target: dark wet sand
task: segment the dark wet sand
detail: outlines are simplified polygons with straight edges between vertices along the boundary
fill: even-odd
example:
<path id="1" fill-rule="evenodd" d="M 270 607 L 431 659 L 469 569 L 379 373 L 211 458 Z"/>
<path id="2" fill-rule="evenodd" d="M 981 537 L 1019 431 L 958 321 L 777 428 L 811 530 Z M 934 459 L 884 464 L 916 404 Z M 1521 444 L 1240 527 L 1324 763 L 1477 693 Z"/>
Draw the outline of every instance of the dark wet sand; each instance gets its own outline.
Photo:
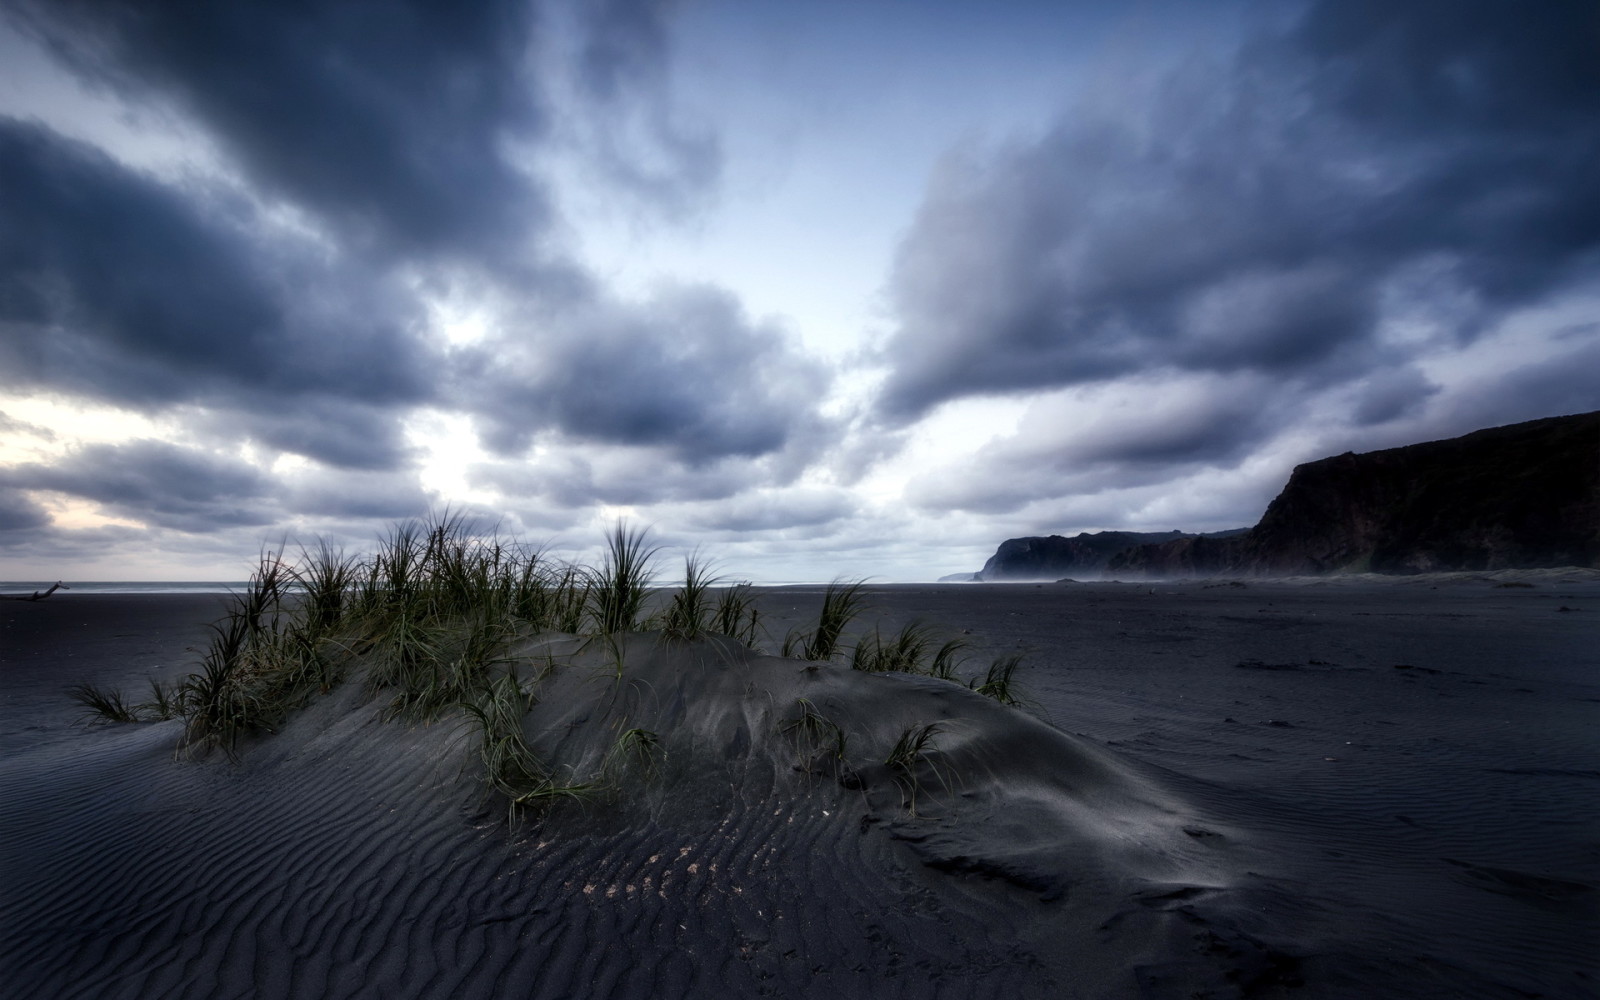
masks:
<path id="1" fill-rule="evenodd" d="M 177 725 L 84 726 L 63 689 L 82 679 L 132 688 L 191 669 L 218 597 L 59 595 L 39 604 L 0 603 L 0 979 L 15 997 L 964 996 L 1592 997 L 1600 967 L 1600 584 L 1593 574 L 1550 573 L 1335 583 L 955 585 L 874 588 L 885 629 L 918 617 L 967 636 L 976 657 L 1026 649 L 1018 681 L 1057 734 L 927 680 L 804 676 L 782 660 L 724 664 L 639 655 L 635 712 L 694 736 L 639 801 L 560 814 L 514 838 L 478 792 L 461 727 L 385 724 L 355 691 L 336 694 L 243 753 L 241 763 L 173 761 Z M 796 692 L 807 692 L 853 726 L 864 757 L 908 716 L 957 720 L 947 760 L 962 771 L 952 795 L 932 786 L 916 819 L 869 767 L 858 791 L 757 752 Z M 817 587 L 764 592 L 775 633 L 816 611 Z M 567 705 L 595 687 L 575 668 Z M 581 719 L 551 716 L 549 732 L 576 732 Z"/>

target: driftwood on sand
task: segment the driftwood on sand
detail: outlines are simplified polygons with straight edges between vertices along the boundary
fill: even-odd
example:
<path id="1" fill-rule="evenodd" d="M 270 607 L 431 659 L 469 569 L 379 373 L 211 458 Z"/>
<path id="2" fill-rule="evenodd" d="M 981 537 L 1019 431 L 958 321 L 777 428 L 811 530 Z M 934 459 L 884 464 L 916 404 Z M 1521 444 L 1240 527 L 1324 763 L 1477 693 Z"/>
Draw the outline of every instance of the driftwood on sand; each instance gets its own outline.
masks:
<path id="1" fill-rule="evenodd" d="M 39 601 L 45 599 L 59 589 L 64 590 L 71 588 L 64 587 L 59 581 L 43 592 L 35 591 L 30 595 L 16 594 L 0 594 L 0 600 L 33 601 Z"/>

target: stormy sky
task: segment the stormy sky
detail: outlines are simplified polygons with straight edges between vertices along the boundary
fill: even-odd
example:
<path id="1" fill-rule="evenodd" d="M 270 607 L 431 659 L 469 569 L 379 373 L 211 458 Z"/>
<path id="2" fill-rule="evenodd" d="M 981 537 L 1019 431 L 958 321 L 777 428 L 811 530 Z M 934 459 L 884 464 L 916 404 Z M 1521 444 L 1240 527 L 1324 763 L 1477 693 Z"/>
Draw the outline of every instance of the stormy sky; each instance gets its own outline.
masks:
<path id="1" fill-rule="evenodd" d="M 1600 406 L 1600 8 L 1589 0 L 1331 0 L 1307 3 L 744 2 L 740 0 L 236 0 L 0 0 L 0 579 L 239 579 L 263 544 L 320 538 L 358 550 L 395 520 L 451 509 L 564 555 L 583 557 L 616 517 L 651 527 L 669 556 L 698 546 L 732 575 L 761 581 L 925 579 L 977 567 L 1004 537 L 1089 530 L 1214 530 L 1253 524 L 1296 463 Z"/>

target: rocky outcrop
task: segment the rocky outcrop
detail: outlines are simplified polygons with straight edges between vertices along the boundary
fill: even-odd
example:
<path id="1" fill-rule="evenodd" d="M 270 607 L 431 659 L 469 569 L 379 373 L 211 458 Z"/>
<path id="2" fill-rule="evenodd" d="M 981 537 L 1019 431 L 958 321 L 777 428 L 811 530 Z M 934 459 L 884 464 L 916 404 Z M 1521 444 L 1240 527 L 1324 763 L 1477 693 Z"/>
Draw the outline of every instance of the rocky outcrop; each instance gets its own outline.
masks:
<path id="1" fill-rule="evenodd" d="M 1364 571 L 1399 574 L 1451 570 L 1473 571 L 1564 566 L 1600 567 L 1600 411 L 1486 429 L 1462 437 L 1361 454 L 1346 454 L 1298 466 L 1259 523 L 1247 533 L 1231 539 L 1182 539 L 1136 546 L 1107 559 L 1108 571 L 1159 576 L 1227 574 L 1293 575 Z"/>
<path id="2" fill-rule="evenodd" d="M 976 575 L 976 579 L 981 581 L 1054 579 L 1074 575 L 1099 575 L 1111 557 L 1132 547 L 1173 541 L 1192 537 L 1176 531 L 1149 533 L 1106 531 L 1092 534 L 1086 532 L 1070 538 L 1058 535 L 1007 539 Z"/>

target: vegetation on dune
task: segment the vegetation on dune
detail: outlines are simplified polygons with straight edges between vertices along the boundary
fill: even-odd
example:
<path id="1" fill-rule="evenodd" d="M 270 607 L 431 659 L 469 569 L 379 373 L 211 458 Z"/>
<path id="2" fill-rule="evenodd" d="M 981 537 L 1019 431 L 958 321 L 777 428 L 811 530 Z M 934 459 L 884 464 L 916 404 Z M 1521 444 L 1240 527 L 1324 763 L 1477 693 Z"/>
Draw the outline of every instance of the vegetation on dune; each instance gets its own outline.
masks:
<path id="1" fill-rule="evenodd" d="M 933 764 L 931 755 L 937 752 L 933 739 L 944 730 L 938 722 L 907 726 L 890 750 L 884 762 L 905 795 L 908 808 L 912 816 L 916 815 L 917 794 L 920 787 L 918 769 L 925 764 L 932 767 L 943 784 L 943 776 Z"/>
<path id="2" fill-rule="evenodd" d="M 808 660 L 829 660 L 839 651 L 844 630 L 865 608 L 862 581 L 846 583 L 837 580 L 826 587 L 816 626 L 809 632 L 790 631 L 783 644 L 782 655 L 786 657 L 795 656 Z"/>
<path id="3" fill-rule="evenodd" d="M 104 689 L 88 683 L 79 683 L 68 690 L 69 696 L 81 705 L 88 716 L 112 722 L 128 723 L 142 721 L 143 717 L 138 711 L 138 706 L 127 704 L 120 691 Z"/>
<path id="4" fill-rule="evenodd" d="M 284 547 L 264 550 L 248 585 L 218 622 L 197 669 L 172 686 L 152 681 L 149 700 L 135 704 L 118 692 L 82 683 L 69 692 L 89 715 L 112 723 L 181 719 L 180 753 L 196 758 L 217 749 L 232 758 L 246 736 L 274 731 L 309 701 L 349 681 L 386 702 L 387 716 L 426 723 L 448 716 L 463 719 L 474 734 L 485 783 L 506 801 L 512 819 L 559 802 L 588 800 L 620 782 L 625 772 L 655 773 L 666 752 L 662 735 L 613 718 L 619 734 L 594 775 L 584 778 L 541 758 L 524 727 L 542 681 L 556 668 L 553 659 L 535 676 L 520 676 L 512 652 L 519 642 L 543 633 L 565 633 L 600 643 L 609 673 L 624 677 L 624 632 L 654 631 L 670 642 L 723 634 L 755 649 L 762 638 L 761 619 L 750 585 L 722 586 L 698 553 L 686 557 L 683 586 L 660 592 L 653 589 L 656 551 L 644 532 L 619 523 L 610 531 L 598 570 L 547 558 L 541 551 L 491 533 L 477 533 L 460 514 L 447 513 L 430 521 L 398 523 L 368 556 L 352 556 L 321 542 L 286 560 Z M 837 581 L 826 588 L 815 627 L 786 636 L 782 654 L 812 661 L 843 661 L 860 671 L 912 673 L 960 684 L 1006 704 L 1017 704 L 1010 682 L 1020 657 L 998 659 L 982 677 L 959 678 L 961 640 L 938 642 L 931 628 L 914 621 L 886 638 L 876 627 L 849 645 L 845 632 L 865 608 L 863 583 Z M 860 787 L 847 759 L 849 737 L 802 698 L 798 716 L 779 727 L 797 742 L 805 769 L 828 760 L 848 787 Z M 900 782 L 927 758 L 937 726 L 927 725 L 901 739 L 886 763 Z"/>

